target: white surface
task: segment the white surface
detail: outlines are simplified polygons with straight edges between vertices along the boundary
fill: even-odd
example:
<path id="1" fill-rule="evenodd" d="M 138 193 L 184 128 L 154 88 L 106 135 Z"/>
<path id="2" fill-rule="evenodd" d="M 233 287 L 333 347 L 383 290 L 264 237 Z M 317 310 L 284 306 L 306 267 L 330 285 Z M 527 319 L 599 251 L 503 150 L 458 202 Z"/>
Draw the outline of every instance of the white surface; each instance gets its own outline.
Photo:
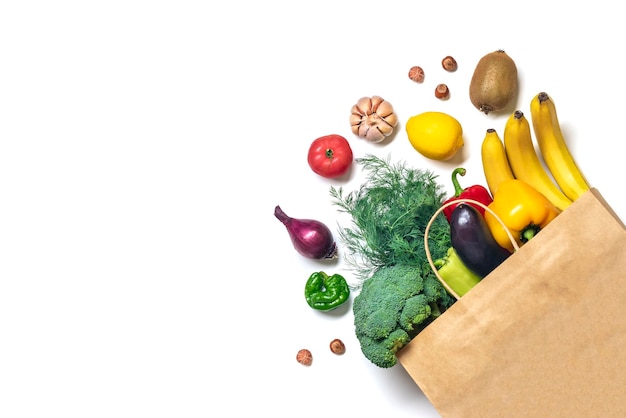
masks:
<path id="1" fill-rule="evenodd" d="M 512 3 L 336 1 L 330 2 L 257 2 L 129 1 L 4 2 L 0 8 L 0 394 L 1 417 L 97 417 L 304 416 L 436 417 L 436 411 L 400 365 L 386 371 L 373 366 L 360 353 L 349 308 L 328 315 L 309 309 L 302 296 L 304 281 L 313 270 L 342 271 L 342 262 L 331 266 L 302 258 L 294 251 L 283 226 L 272 215 L 277 203 L 291 216 L 315 218 L 335 228 L 337 213 L 330 203 L 329 184 L 357 187 L 361 180 L 357 169 L 348 181 L 328 181 L 314 175 L 305 162 L 309 143 L 318 136 L 334 132 L 350 138 L 356 158 L 371 152 L 439 172 L 447 185 L 450 169 L 462 165 L 469 171 L 462 184 L 484 183 L 479 152 L 485 129 L 492 127 L 502 133 L 506 115 L 482 115 L 471 106 L 466 90 L 475 64 L 488 51 L 504 48 L 518 64 L 521 86 L 517 107 L 528 113 L 531 97 L 545 90 L 555 99 L 564 131 L 577 160 L 591 184 L 599 189 L 622 218 L 626 218 L 622 174 L 623 109 L 620 104 L 626 89 L 619 53 L 625 34 L 617 2 L 597 1 L 584 8 L 569 8 L 543 1 Z M 464 127 L 466 145 L 457 159 L 447 163 L 430 162 L 412 150 L 404 133 L 404 121 L 425 110 L 442 110 L 458 118 Z M 381 95 L 392 103 L 401 120 L 393 141 L 380 145 L 369 144 L 352 136 L 347 122 L 350 108 L 361 96 Z M 294 361 L 299 348 L 310 348 L 315 359 L 308 369 Z M 453 95 L 444 103 L 434 98 L 433 89 L 440 82 L 447 82 Z M 457 73 L 446 73 L 439 65 L 444 55 L 453 55 L 460 65 Z M 344 339 L 348 352 L 339 358 L 327 349 L 332 338 Z M 408 81 L 407 72 L 415 64 L 427 71 L 422 85 Z"/>

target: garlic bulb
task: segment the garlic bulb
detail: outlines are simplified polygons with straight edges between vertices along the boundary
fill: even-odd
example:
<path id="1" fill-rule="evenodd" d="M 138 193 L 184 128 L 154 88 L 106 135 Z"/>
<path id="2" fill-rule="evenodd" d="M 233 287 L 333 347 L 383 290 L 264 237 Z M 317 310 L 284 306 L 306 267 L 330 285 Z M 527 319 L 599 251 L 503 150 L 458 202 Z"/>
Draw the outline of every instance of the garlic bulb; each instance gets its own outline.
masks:
<path id="1" fill-rule="evenodd" d="M 397 124 L 398 120 L 391 104 L 377 95 L 372 97 L 363 97 L 352 107 L 350 119 L 352 132 L 356 135 L 369 141 L 375 143 L 381 142 L 387 137 L 392 134 L 394 128 Z"/>

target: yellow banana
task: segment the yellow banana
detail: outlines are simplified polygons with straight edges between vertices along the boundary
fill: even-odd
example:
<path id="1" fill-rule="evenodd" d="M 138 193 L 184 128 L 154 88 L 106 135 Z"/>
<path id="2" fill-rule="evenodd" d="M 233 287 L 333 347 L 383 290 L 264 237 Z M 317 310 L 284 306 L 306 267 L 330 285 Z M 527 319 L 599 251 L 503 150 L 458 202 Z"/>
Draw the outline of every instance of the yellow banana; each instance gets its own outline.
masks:
<path id="1" fill-rule="evenodd" d="M 506 122 L 503 136 L 505 151 L 514 176 L 519 179 L 524 181 L 541 193 L 557 207 L 561 210 L 565 210 L 573 202 L 561 190 L 549 175 L 538 156 L 533 143 L 530 124 L 522 111 L 518 110 L 510 115 Z"/>
<path id="2" fill-rule="evenodd" d="M 496 130 L 492 128 L 487 129 L 487 130 L 481 146 L 481 151 L 483 170 L 487 184 L 492 196 L 496 193 L 497 188 L 500 183 L 505 180 L 514 178 L 514 176 L 506 156 L 504 145 Z"/>
<path id="3" fill-rule="evenodd" d="M 573 201 L 577 199 L 584 193 L 590 189 L 589 185 L 576 164 L 566 143 L 561 131 L 555 105 L 551 97 L 546 92 L 541 92 L 534 97 L 531 102 L 531 119 L 537 142 L 543 159 L 556 182 L 566 196 Z"/>

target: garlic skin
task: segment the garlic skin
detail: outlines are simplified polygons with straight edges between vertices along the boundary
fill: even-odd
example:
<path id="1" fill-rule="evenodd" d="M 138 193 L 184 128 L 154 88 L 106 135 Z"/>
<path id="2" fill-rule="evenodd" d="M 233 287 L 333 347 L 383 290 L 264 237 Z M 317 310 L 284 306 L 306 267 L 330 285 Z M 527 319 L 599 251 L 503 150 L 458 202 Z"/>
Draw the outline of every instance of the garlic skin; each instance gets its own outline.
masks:
<path id="1" fill-rule="evenodd" d="M 352 107 L 350 119 L 351 129 L 354 134 L 371 142 L 376 143 L 380 142 L 393 133 L 394 127 L 398 124 L 398 119 L 390 103 L 379 96 L 363 97 Z"/>

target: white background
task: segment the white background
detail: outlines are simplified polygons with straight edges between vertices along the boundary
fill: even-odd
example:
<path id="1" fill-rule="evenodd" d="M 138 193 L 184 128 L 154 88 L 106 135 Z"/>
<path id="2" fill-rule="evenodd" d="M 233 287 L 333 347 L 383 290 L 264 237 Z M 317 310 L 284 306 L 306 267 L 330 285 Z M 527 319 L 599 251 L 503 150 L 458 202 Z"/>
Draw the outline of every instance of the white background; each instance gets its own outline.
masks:
<path id="1" fill-rule="evenodd" d="M 308 274 L 320 270 L 346 274 L 342 259 L 335 265 L 304 259 L 295 252 L 284 227 L 272 216 L 277 203 L 291 216 L 317 219 L 336 229 L 338 217 L 327 190 L 331 184 L 353 189 L 362 182 L 356 166 L 348 178 L 330 181 L 313 174 L 306 162 L 307 146 L 318 136 L 335 133 L 348 137 L 356 158 L 370 152 L 436 171 L 447 186 L 451 169 L 461 165 L 469 169 L 461 184 L 484 183 L 479 149 L 487 127 L 502 132 L 507 113 L 484 115 L 472 107 L 467 93 L 472 71 L 481 55 L 504 48 L 518 64 L 521 88 L 514 107 L 529 114 L 530 99 L 543 90 L 555 99 L 563 131 L 579 165 L 592 185 L 598 188 L 622 218 L 626 217 L 622 173 L 624 75 L 620 56 L 625 33 L 618 2 L 596 1 L 579 8 L 543 1 L 513 2 L 283 1 L 60 1 L 1 2 L 0 11 L 0 417 L 88 417 L 325 416 L 437 417 L 437 412 L 402 367 L 379 369 L 364 358 L 354 337 L 350 307 L 325 314 L 308 308 L 301 293 Z M 444 163 L 427 160 L 409 146 L 403 123 L 412 115 L 429 110 L 446 111 L 463 123 L 465 146 L 455 159 Z M 392 103 L 400 119 L 394 138 L 382 144 L 367 143 L 350 134 L 349 109 L 362 96 L 380 95 Z M 424 84 L 411 83 L 406 74 L 412 65 L 421 65 L 427 73 Z M 312 350 L 315 363 L 306 369 L 294 360 L 299 348 Z M 440 81 L 448 84 L 453 96 L 446 102 L 435 99 L 432 91 Z M 336 357 L 327 349 L 332 338 L 344 339 L 348 352 Z M 457 58 L 459 71 L 447 74 L 439 65 L 446 54 Z"/>

